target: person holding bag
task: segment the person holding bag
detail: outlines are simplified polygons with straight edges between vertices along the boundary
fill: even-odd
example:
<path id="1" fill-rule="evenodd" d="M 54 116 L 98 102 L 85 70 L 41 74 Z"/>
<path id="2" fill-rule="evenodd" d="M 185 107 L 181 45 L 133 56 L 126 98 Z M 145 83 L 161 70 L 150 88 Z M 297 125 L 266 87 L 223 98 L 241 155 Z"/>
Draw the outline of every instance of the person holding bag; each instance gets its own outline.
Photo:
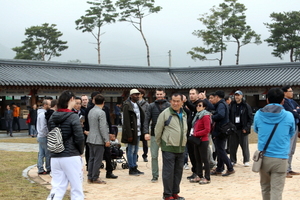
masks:
<path id="1" fill-rule="evenodd" d="M 191 179 L 190 178 L 190 182 L 199 182 L 199 184 L 206 184 L 210 183 L 210 171 L 208 155 L 209 141 L 209 134 L 211 130 L 211 119 L 210 117 L 211 113 L 206 110 L 207 106 L 206 102 L 203 100 L 199 100 L 199 101 L 196 107 L 197 111 L 197 112 L 192 122 L 193 130 L 193 134 L 188 138 L 193 138 L 199 141 L 199 143 L 195 144 L 194 144 L 196 163 L 197 168 L 196 169 L 197 176 L 195 178 Z M 203 177 L 203 163 L 204 165 L 205 174 Z"/>
<path id="2" fill-rule="evenodd" d="M 52 178 L 51 182 L 52 188 L 48 197 L 47 200 L 62 200 L 70 182 L 71 189 L 70 192 L 72 200 L 84 200 L 84 196 L 82 183 L 83 175 L 83 164 L 81 156 L 84 150 L 84 136 L 82 133 L 82 128 L 77 114 L 71 111 L 75 104 L 75 94 L 69 91 L 63 91 L 58 100 L 57 106 L 58 110 L 52 114 L 49 120 L 48 125 L 48 129 L 51 130 L 55 127 L 59 125 L 61 130 L 63 140 L 64 148 L 65 148 L 62 152 L 58 153 L 51 153 L 51 174 Z"/>
<path id="3" fill-rule="evenodd" d="M 284 95 L 283 91 L 279 88 L 273 88 L 268 91 L 267 97 L 267 101 L 268 105 L 256 112 L 254 119 L 254 130 L 258 135 L 258 150 L 261 151 L 265 150 L 263 159 L 261 167 L 259 172 L 260 174 L 260 182 L 263 200 L 281 200 L 285 181 L 290 142 L 291 137 L 295 134 L 295 122 L 292 114 L 284 109 L 283 105 L 284 101 Z M 267 142 L 269 138 L 270 140 L 269 145 L 265 148 Z M 269 137 L 272 133 L 273 131 L 273 137 Z M 279 124 L 276 128 L 275 124 Z"/>

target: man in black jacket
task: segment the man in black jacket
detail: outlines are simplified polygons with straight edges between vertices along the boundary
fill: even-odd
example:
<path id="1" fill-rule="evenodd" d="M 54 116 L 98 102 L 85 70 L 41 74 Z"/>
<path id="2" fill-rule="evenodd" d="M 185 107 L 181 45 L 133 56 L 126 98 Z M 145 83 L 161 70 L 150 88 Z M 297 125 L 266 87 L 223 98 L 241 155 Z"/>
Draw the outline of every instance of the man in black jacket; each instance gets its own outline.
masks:
<path id="1" fill-rule="evenodd" d="M 127 143 L 128 145 L 126 153 L 129 166 L 129 175 L 136 176 L 142 175 L 145 173 L 138 170 L 136 162 L 137 162 L 137 153 L 138 153 L 140 137 L 144 137 L 143 130 L 143 125 L 145 117 L 145 113 L 141 107 L 138 103 L 139 97 L 140 92 L 136 89 L 131 89 L 130 92 L 130 97 L 124 102 L 123 107 L 123 116 L 122 137 L 121 142 L 123 143 Z"/>
<path id="2" fill-rule="evenodd" d="M 238 90 L 234 93 L 234 97 L 235 101 L 232 101 L 231 104 L 230 108 L 229 117 L 230 121 L 235 125 L 237 129 L 236 133 L 235 133 L 230 136 L 230 159 L 234 166 L 237 162 L 237 155 L 236 157 L 238 146 L 240 145 L 242 149 L 243 157 L 243 162 L 245 167 L 249 167 L 249 163 L 250 157 L 249 147 L 248 134 L 250 134 L 251 128 L 251 127 L 253 120 L 252 110 L 250 106 L 243 99 L 243 95 L 242 91 Z"/>
<path id="3" fill-rule="evenodd" d="M 300 175 L 300 173 L 298 172 L 293 171 L 292 168 L 291 163 L 292 165 L 292 159 L 295 152 L 297 140 L 297 136 L 299 131 L 298 127 L 300 115 L 300 107 L 297 102 L 296 103 L 293 99 L 293 91 L 291 87 L 292 86 L 286 85 L 288 86 L 284 86 L 282 89 L 284 93 L 284 102 L 283 106 L 285 109 L 286 110 L 292 113 L 294 117 L 296 127 L 295 128 L 295 134 L 291 139 L 289 157 L 288 162 L 287 173 L 286 178 L 292 178 L 293 175 Z"/>
<path id="4" fill-rule="evenodd" d="M 151 154 L 151 161 L 152 177 L 153 177 L 150 181 L 154 183 L 158 181 L 159 174 L 158 157 L 159 146 L 157 144 L 155 140 L 155 126 L 157 122 L 157 119 L 160 113 L 164 110 L 170 106 L 170 104 L 165 98 L 165 90 L 162 88 L 157 88 L 156 91 L 156 100 L 149 105 L 146 114 L 146 118 L 144 124 L 145 141 L 150 140 L 151 140 L 151 144 L 150 148 Z M 149 126 L 151 120 L 151 131 L 149 131 Z M 149 133 L 151 133 L 151 137 L 150 135 Z"/>

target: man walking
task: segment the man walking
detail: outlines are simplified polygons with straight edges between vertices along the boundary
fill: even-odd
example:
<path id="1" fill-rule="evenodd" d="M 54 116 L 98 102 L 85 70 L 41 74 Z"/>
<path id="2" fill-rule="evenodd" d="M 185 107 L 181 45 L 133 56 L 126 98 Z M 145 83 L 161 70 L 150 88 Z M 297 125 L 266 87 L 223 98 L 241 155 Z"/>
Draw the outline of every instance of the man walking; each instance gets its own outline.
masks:
<path id="1" fill-rule="evenodd" d="M 144 137 L 143 132 L 143 125 L 145 117 L 144 111 L 138 103 L 139 97 L 140 92 L 136 89 L 131 89 L 130 92 L 130 97 L 124 102 L 123 111 L 123 116 L 122 137 L 121 141 L 122 143 L 126 143 L 128 144 L 126 154 L 127 152 L 127 156 L 129 167 L 129 175 L 138 176 L 144 174 L 144 172 L 139 171 L 137 168 L 137 153 L 138 153 L 140 137 Z"/>
<path id="2" fill-rule="evenodd" d="M 287 166 L 287 161 L 290 148 L 290 143 L 291 139 L 295 133 L 295 122 L 293 116 L 291 112 L 286 111 L 282 105 L 284 102 L 284 95 L 283 91 L 279 88 L 273 88 L 268 91 L 267 97 L 267 101 L 268 105 L 261 109 L 256 112 L 254 119 L 254 130 L 258 135 L 258 150 L 262 151 L 275 125 L 278 124 L 277 129 L 276 129 L 264 154 L 262 165 L 260 171 L 260 182 L 263 200 L 281 200 L 284 186 Z"/>
<path id="3" fill-rule="evenodd" d="M 106 119 L 106 114 L 102 109 L 104 105 L 104 98 L 101 94 L 97 94 L 93 99 L 95 106 L 90 110 L 88 115 L 89 123 L 89 133 L 86 141 L 89 147 L 89 153 L 88 176 L 88 183 L 99 184 L 105 184 L 107 183 L 99 178 L 100 170 L 104 152 L 104 146 L 106 147 L 110 146 L 109 137 L 109 131 Z"/>
<path id="4" fill-rule="evenodd" d="M 42 175 L 45 174 L 50 174 L 51 170 L 50 163 L 50 153 L 48 149 L 47 148 L 47 135 L 49 131 L 48 132 L 47 122 L 45 114 L 48 109 L 50 109 L 51 100 L 43 100 L 42 104 L 42 108 L 38 109 L 37 114 L 37 126 L 36 124 L 37 132 L 37 140 L 39 144 L 38 161 L 37 165 L 38 169 L 38 174 Z M 46 172 L 44 169 L 44 158 L 45 160 L 46 168 Z"/>
<path id="5" fill-rule="evenodd" d="M 157 88 L 156 91 L 156 100 L 153 102 L 149 104 L 148 110 L 146 114 L 146 117 L 144 125 L 145 140 L 150 140 L 151 144 L 150 148 L 151 154 L 151 161 L 152 177 L 151 182 L 154 182 L 153 183 L 158 181 L 159 174 L 158 159 L 158 153 L 159 147 L 156 142 L 155 139 L 155 126 L 157 122 L 158 117 L 161 112 L 170 106 L 170 104 L 165 98 L 165 92 L 163 88 Z M 149 124 L 151 120 L 151 132 L 149 132 Z"/>
<path id="6" fill-rule="evenodd" d="M 235 173 L 233 166 L 225 150 L 225 146 L 227 138 L 223 137 L 222 137 L 220 129 L 222 125 L 223 125 L 229 122 L 229 113 L 228 106 L 223 98 L 225 96 L 223 91 L 217 91 L 213 94 L 210 95 L 214 97 L 211 100 L 215 107 L 215 111 L 213 115 L 212 116 L 213 123 L 215 124 L 213 128 L 212 135 L 213 141 L 215 146 L 217 157 L 217 168 L 211 172 L 211 175 L 217 175 L 228 176 Z M 227 167 L 227 171 L 223 174 L 222 173 L 224 170 L 224 163 Z"/>
<path id="7" fill-rule="evenodd" d="M 187 119 L 186 113 L 183 110 L 183 95 L 176 93 L 171 96 L 171 107 L 166 109 L 159 115 L 155 129 L 155 136 L 157 144 L 161 146 L 163 161 L 163 167 L 162 171 L 163 185 L 164 189 L 163 196 L 164 200 L 176 199 L 179 200 L 184 200 L 185 198 L 179 196 L 180 188 L 179 186 L 182 178 L 183 169 L 184 161 L 184 155 L 186 143 Z"/>
<path id="8" fill-rule="evenodd" d="M 234 166 L 237 162 L 237 155 L 236 157 L 238 146 L 240 145 L 242 149 L 243 159 L 243 163 L 245 167 L 250 167 L 249 163 L 250 157 L 249 147 L 248 134 L 250 134 L 252 122 L 253 122 L 252 110 L 250 106 L 243 99 L 243 95 L 242 91 L 239 90 L 235 92 L 234 97 L 235 101 L 232 101 L 231 103 L 229 115 L 230 121 L 235 125 L 237 129 L 236 133 L 230 135 L 230 159 Z"/>
<path id="9" fill-rule="evenodd" d="M 300 107 L 293 99 L 293 91 L 291 87 L 292 86 L 286 85 L 288 86 L 284 86 L 282 89 L 284 93 L 284 102 L 283 106 L 285 109 L 286 110 L 292 113 L 294 118 L 295 124 L 295 134 L 291 139 L 290 149 L 289 154 L 288 165 L 286 178 L 292 178 L 293 175 L 300 175 L 300 173 L 298 172 L 292 171 L 292 162 L 293 156 L 295 152 L 297 140 L 298 132 L 299 132 L 298 128 L 300 113 Z"/>

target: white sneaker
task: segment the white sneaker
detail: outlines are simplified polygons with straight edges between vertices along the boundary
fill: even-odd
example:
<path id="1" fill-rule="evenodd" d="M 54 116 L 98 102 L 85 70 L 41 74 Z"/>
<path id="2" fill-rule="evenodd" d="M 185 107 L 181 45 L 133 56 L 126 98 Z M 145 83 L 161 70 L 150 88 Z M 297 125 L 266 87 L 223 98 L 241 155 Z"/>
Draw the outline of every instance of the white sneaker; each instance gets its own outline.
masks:
<path id="1" fill-rule="evenodd" d="M 249 162 L 245 162 L 244 165 L 244 167 L 249 167 L 250 166 Z"/>
<path id="2" fill-rule="evenodd" d="M 190 169 L 187 163 L 185 165 L 184 163 L 184 168 L 185 170 L 189 170 Z"/>

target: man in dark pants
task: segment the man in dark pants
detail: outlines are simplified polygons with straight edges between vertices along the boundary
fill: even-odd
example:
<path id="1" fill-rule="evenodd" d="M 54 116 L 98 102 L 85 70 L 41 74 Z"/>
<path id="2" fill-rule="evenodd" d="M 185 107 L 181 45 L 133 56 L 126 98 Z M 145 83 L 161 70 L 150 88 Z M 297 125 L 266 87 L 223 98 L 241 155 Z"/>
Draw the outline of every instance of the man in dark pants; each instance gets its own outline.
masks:
<path id="1" fill-rule="evenodd" d="M 183 95 L 176 93 L 171 96 L 171 106 L 160 113 L 155 128 L 155 138 L 158 145 L 161 146 L 163 161 L 163 165 L 162 174 L 164 191 L 163 194 L 163 199 L 166 200 L 176 199 L 179 200 L 184 200 L 185 198 L 178 195 L 180 191 L 180 187 L 179 187 L 182 177 L 184 161 L 184 155 L 186 143 L 187 119 L 186 113 L 183 110 Z"/>
<path id="2" fill-rule="evenodd" d="M 215 111 L 213 115 L 212 114 L 212 119 L 215 124 L 215 125 L 212 132 L 212 136 L 214 144 L 216 149 L 217 157 L 217 168 L 211 172 L 211 175 L 221 175 L 224 170 L 224 163 L 227 167 L 227 171 L 221 176 L 228 176 L 235 173 L 231 162 L 227 155 L 226 151 L 225 150 L 226 138 L 222 137 L 221 134 L 220 129 L 222 125 L 228 123 L 229 121 L 229 113 L 228 106 L 223 98 L 225 96 L 223 91 L 217 91 L 211 96 L 214 96 L 211 100 L 215 107 Z"/>
<path id="3" fill-rule="evenodd" d="M 103 159 L 105 160 L 106 164 L 106 178 L 107 178 L 115 179 L 119 177 L 113 174 L 113 166 L 111 160 L 111 156 L 110 147 L 104 147 L 104 152 Z M 95 106 L 92 102 L 92 100 L 91 100 L 88 105 L 88 107 L 85 111 L 86 116 L 84 124 L 84 133 L 86 138 L 89 132 L 89 124 L 88 115 L 90 110 Z M 102 109 L 105 113 L 106 114 L 106 118 L 110 134 L 112 133 L 111 122 L 110 120 L 109 109 L 108 107 L 104 105 Z M 87 144 L 85 154 L 86 162 L 87 169 L 88 167 L 89 153 L 89 149 Z M 92 99 L 98 94 L 100 94 L 100 92 L 96 91 L 91 94 L 91 99 Z"/>
<path id="4" fill-rule="evenodd" d="M 300 173 L 292 170 L 292 159 L 295 152 L 297 140 L 297 136 L 299 131 L 298 127 L 300 115 L 300 107 L 293 99 L 293 89 L 290 87 L 292 86 L 286 85 L 288 86 L 284 86 L 282 89 L 284 93 L 284 102 L 283 106 L 285 109 L 293 114 L 295 122 L 295 133 L 293 137 L 291 139 L 288 163 L 287 172 L 286 178 L 292 178 L 294 174 L 295 175 L 300 175 Z"/>
<path id="5" fill-rule="evenodd" d="M 237 132 L 231 135 L 230 138 L 230 159 L 234 166 L 237 162 L 237 155 L 236 157 L 238 146 L 240 145 L 242 149 L 243 157 L 243 163 L 245 167 L 249 167 L 250 156 L 249 147 L 248 134 L 250 134 L 251 127 L 253 120 L 252 110 L 249 104 L 246 103 L 243 99 L 243 95 L 242 91 L 238 90 L 239 91 L 236 91 L 234 95 L 235 101 L 231 102 L 230 113 L 229 112 L 230 121 L 236 126 L 237 130 Z"/>

